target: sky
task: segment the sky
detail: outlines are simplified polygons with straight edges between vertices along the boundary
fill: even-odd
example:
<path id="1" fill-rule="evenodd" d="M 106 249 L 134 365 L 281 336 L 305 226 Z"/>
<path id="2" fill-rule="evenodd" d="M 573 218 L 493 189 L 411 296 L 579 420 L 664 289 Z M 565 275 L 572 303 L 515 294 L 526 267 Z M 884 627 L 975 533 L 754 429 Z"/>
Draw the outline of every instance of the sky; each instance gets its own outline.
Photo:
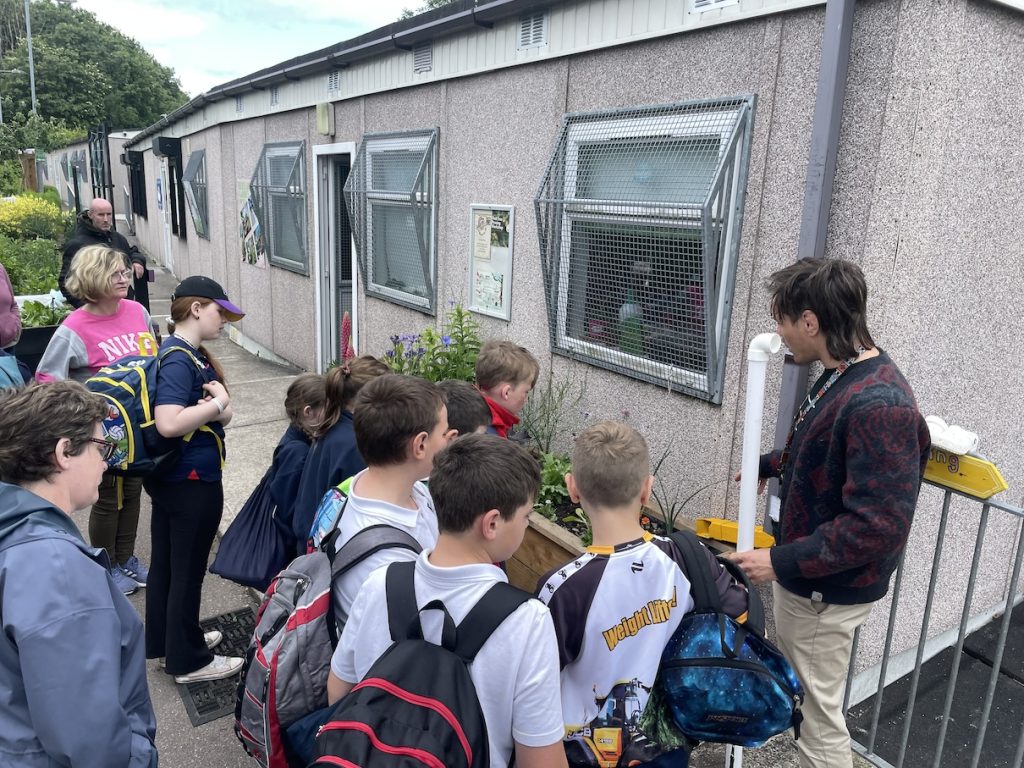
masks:
<path id="1" fill-rule="evenodd" d="M 418 9 L 418 0 L 240 0 L 76 0 L 75 6 L 95 13 L 97 17 L 138 42 L 162 64 L 173 69 L 186 93 L 194 97 L 222 83 L 303 54 L 349 39 L 397 20 L 403 8 Z"/>

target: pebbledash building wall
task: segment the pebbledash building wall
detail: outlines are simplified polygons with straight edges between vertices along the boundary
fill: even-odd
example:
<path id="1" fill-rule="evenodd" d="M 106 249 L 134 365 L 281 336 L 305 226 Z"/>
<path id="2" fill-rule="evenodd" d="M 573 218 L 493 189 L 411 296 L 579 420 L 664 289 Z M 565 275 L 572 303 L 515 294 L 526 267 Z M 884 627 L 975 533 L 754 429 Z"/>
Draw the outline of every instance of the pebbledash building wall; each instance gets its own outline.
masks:
<path id="1" fill-rule="evenodd" d="M 392 335 L 440 324 L 450 302 L 471 303 L 473 284 L 509 318 L 478 315 L 485 337 L 509 337 L 532 349 L 547 370 L 585 384 L 584 408 L 592 419 L 624 416 L 648 437 L 655 457 L 671 446 L 667 477 L 683 499 L 697 491 L 685 514 L 734 516 L 739 491 L 730 478 L 740 463 L 747 345 L 756 333 L 773 330 L 764 283 L 768 273 L 796 259 L 826 10 L 817 0 L 586 0 L 541 4 L 502 0 L 486 3 L 460 2 L 217 87 L 127 141 L 125 159 L 147 213 L 133 213 L 139 245 L 182 277 L 202 272 L 218 280 L 248 314 L 234 333 L 248 345 L 317 371 L 338 356 L 340 312 L 352 309 L 357 351 L 382 355 Z M 1024 327 L 1017 297 L 1024 273 L 1018 225 L 1024 218 L 1021 86 L 1024 82 L 1024 7 L 1019 0 L 863 0 L 857 2 L 825 254 L 857 261 L 868 275 L 872 332 L 910 379 L 922 409 L 980 433 L 983 452 L 998 463 L 1011 486 L 1009 502 L 1021 504 L 1024 458 L 1019 446 L 1024 380 L 1014 368 L 1024 354 Z M 914 645 L 930 562 L 914 552 L 934 541 L 940 494 L 925 489 L 912 535 L 895 648 Z M 996 520 L 971 611 L 989 611 L 1006 587 L 1017 522 Z M 473 204 L 513 207 L 512 258 L 473 239 L 470 211 Z M 968 555 L 944 563 L 932 625 L 936 634 L 959 620 Z M 244 261 L 239 214 L 247 190 L 251 191 L 270 258 L 260 266 Z M 947 534 L 953 554 L 971 552 L 976 505 L 956 501 Z M 885 612 L 877 610 L 861 641 L 861 667 L 877 661 L 885 629 Z M 771 362 L 763 446 L 771 447 L 783 365 Z"/>

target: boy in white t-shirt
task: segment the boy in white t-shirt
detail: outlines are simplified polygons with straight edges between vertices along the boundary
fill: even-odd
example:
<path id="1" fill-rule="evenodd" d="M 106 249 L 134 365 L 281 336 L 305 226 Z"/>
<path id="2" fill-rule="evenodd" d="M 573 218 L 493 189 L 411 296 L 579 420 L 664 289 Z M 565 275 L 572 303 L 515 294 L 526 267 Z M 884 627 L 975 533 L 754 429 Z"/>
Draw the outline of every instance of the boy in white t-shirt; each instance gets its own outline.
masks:
<path id="1" fill-rule="evenodd" d="M 681 768 L 687 765 L 688 755 L 680 733 L 669 743 L 656 743 L 655 736 L 673 732 L 656 707 L 646 708 L 664 648 L 693 602 L 683 560 L 671 540 L 648 533 L 640 525 L 641 508 L 649 502 L 653 480 L 647 443 L 637 431 L 622 422 L 604 421 L 591 426 L 576 439 L 572 455 L 572 470 L 565 478 L 571 500 L 582 505 L 592 524 L 593 543 L 582 556 L 542 578 L 537 595 L 549 606 L 555 624 L 561 668 L 561 692 L 565 731 L 565 747 L 570 767 L 651 764 Z M 725 612 L 739 618 L 747 611 L 747 593 L 705 548 L 707 557 Z"/>
<path id="2" fill-rule="evenodd" d="M 368 467 L 353 478 L 346 504 L 341 515 L 334 549 L 338 550 L 358 532 L 372 525 L 385 524 L 407 532 L 425 549 L 434 547 L 438 536 L 437 519 L 429 491 L 419 480 L 429 473 L 434 456 L 447 443 L 448 421 L 443 394 L 434 384 L 418 377 L 387 374 L 373 379 L 361 389 L 355 401 L 353 421 L 357 447 Z M 391 562 L 415 559 L 416 555 L 408 549 L 388 548 L 373 554 L 339 577 L 333 587 L 334 606 L 339 622 L 346 617 L 362 585 L 373 571 Z"/>
<path id="3" fill-rule="evenodd" d="M 509 558 L 521 544 L 533 503 L 540 486 L 540 471 L 536 460 L 516 444 L 491 435 L 469 435 L 454 441 L 436 457 L 430 479 L 440 532 L 435 549 L 423 552 L 416 561 L 415 578 L 416 602 L 419 607 L 440 599 L 457 625 L 495 582 L 507 580 L 503 570 L 491 564 Z M 470 672 L 487 726 L 492 766 L 508 765 L 514 751 L 517 768 L 564 768 L 563 730 L 559 691 L 558 656 L 553 625 L 548 609 L 538 600 L 527 600 L 492 633 L 472 662 Z M 372 573 L 356 598 L 333 660 L 327 695 L 332 703 L 347 694 L 391 644 L 385 584 L 386 568 Z M 440 634 L 440 612 L 429 610 L 422 613 L 425 638 L 438 643 Z"/>

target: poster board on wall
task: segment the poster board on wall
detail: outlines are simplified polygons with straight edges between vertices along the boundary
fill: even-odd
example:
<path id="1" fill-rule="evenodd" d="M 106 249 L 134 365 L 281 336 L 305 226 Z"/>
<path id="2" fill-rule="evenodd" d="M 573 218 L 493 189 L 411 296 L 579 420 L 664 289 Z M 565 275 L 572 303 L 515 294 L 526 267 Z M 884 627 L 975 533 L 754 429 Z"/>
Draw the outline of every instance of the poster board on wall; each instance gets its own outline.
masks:
<path id="1" fill-rule="evenodd" d="M 267 268 L 266 248 L 265 241 L 251 196 L 250 184 L 248 180 L 237 179 L 238 200 L 240 213 L 239 228 L 239 234 L 241 245 L 241 262 L 263 269 Z"/>
<path id="2" fill-rule="evenodd" d="M 514 206 L 486 204 L 471 204 L 470 209 L 470 238 L 469 309 L 480 314 L 510 320 L 514 229 Z"/>

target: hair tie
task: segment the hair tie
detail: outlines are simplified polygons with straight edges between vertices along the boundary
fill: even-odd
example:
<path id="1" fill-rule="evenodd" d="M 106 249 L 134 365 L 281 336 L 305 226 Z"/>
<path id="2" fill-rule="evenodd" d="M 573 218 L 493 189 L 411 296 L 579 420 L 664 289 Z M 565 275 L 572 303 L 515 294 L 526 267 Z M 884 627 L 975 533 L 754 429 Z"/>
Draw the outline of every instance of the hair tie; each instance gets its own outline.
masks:
<path id="1" fill-rule="evenodd" d="M 351 373 L 351 368 L 347 362 L 340 365 L 341 373 L 345 376 L 349 376 Z"/>

